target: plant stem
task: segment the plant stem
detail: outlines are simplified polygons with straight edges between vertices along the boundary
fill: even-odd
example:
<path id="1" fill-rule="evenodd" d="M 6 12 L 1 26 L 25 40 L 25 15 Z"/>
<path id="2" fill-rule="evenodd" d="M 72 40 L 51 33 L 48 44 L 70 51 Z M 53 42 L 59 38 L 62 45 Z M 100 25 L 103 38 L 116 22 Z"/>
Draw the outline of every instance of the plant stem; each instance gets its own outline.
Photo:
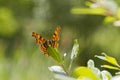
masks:
<path id="1" fill-rule="evenodd" d="M 73 60 L 73 58 L 70 62 L 70 64 L 68 68 L 69 73 L 72 66 Z"/>
<path id="2" fill-rule="evenodd" d="M 70 76 L 69 75 L 68 69 L 67 71 L 64 65 L 64 63 L 61 63 L 61 66 L 66 73 L 66 75 Z"/>

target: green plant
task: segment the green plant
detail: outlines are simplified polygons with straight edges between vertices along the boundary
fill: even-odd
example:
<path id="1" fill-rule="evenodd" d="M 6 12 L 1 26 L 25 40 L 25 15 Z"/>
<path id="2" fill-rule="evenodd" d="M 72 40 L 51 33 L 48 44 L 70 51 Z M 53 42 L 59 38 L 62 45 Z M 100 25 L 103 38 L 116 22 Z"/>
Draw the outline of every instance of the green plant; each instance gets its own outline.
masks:
<path id="1" fill-rule="evenodd" d="M 115 58 L 107 55 L 104 53 L 101 54 L 104 56 L 100 56 L 96 55 L 94 56 L 96 57 L 107 62 L 111 64 L 112 65 L 102 65 L 100 66 L 106 68 L 111 69 L 119 71 L 115 74 L 120 74 L 120 66 Z"/>
<path id="2" fill-rule="evenodd" d="M 114 26 L 120 26 L 119 22 L 120 24 L 120 8 L 114 0 L 90 0 L 85 2 L 86 6 L 89 6 L 87 8 L 83 8 L 79 7 L 81 8 L 77 7 L 73 7 L 71 10 L 71 13 L 74 14 L 81 14 L 86 15 L 84 14 L 93 15 L 98 15 L 106 17 L 104 19 L 104 23 L 108 23 L 106 24 L 111 23 L 113 23 Z"/>
<path id="3" fill-rule="evenodd" d="M 106 70 L 100 71 L 100 69 L 96 68 L 93 60 L 91 59 L 87 62 L 87 66 L 81 66 L 76 68 L 72 71 L 71 72 L 72 63 L 73 63 L 75 58 L 77 57 L 79 50 L 79 45 L 77 39 L 75 39 L 70 58 L 70 63 L 68 67 L 67 68 L 65 67 L 66 63 L 64 60 L 65 57 L 67 56 L 66 53 L 62 56 L 61 55 L 57 48 L 54 48 L 50 46 L 49 45 L 48 49 L 47 49 L 51 57 L 57 62 L 58 62 L 59 65 L 54 65 L 50 67 L 48 67 L 50 71 L 54 73 L 55 78 L 59 80 L 111 80 L 112 78 L 112 77 L 111 73 Z M 100 59 L 104 60 L 112 64 L 114 66 L 108 65 L 102 65 L 102 67 L 111 69 L 120 70 L 120 67 L 115 58 L 109 56 L 108 57 L 105 53 L 104 56 L 100 56 L 96 55 L 94 56 Z"/>

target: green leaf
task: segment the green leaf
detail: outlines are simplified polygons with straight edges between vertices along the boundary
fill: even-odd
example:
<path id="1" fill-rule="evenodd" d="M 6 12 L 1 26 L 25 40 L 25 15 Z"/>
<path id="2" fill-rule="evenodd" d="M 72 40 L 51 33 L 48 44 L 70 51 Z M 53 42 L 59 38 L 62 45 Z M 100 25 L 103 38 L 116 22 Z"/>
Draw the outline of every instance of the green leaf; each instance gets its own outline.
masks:
<path id="1" fill-rule="evenodd" d="M 108 68 L 109 69 L 120 70 L 118 67 L 116 67 L 109 65 L 101 65 L 101 67 Z"/>
<path id="2" fill-rule="evenodd" d="M 117 18 L 120 19 L 120 8 L 118 8 L 117 14 Z"/>
<path id="3" fill-rule="evenodd" d="M 116 72 L 115 74 L 120 75 L 120 72 Z"/>
<path id="4" fill-rule="evenodd" d="M 74 43 L 71 54 L 71 59 L 72 59 L 76 58 L 79 50 L 79 46 L 77 38 L 76 40 L 75 38 Z"/>
<path id="5" fill-rule="evenodd" d="M 78 67 L 78 69 L 77 67 L 73 73 L 73 77 L 78 78 L 78 80 L 82 79 L 86 79 L 85 78 L 87 79 L 94 80 L 100 80 L 98 76 L 97 78 L 97 75 L 90 69 L 86 67 Z"/>
<path id="6" fill-rule="evenodd" d="M 107 55 L 104 53 L 101 54 L 104 56 L 98 56 L 96 55 L 94 56 L 100 59 L 104 60 L 114 65 L 115 66 L 116 66 L 120 67 L 116 59 L 112 57 Z"/>
<path id="7" fill-rule="evenodd" d="M 72 8 L 71 11 L 72 14 L 86 14 L 99 15 L 105 15 L 105 10 L 102 8 Z"/>
<path id="8" fill-rule="evenodd" d="M 105 16 L 104 22 L 105 24 L 113 22 L 117 19 L 116 18 L 111 16 L 107 16 L 106 18 Z"/>
<path id="9" fill-rule="evenodd" d="M 89 1 L 86 1 L 85 4 L 87 6 L 91 6 L 93 3 Z"/>
<path id="10" fill-rule="evenodd" d="M 48 49 L 47 49 L 51 57 L 55 60 L 60 63 L 61 61 L 62 63 L 62 59 L 60 54 L 57 48 L 54 48 L 50 46 L 49 45 Z"/>

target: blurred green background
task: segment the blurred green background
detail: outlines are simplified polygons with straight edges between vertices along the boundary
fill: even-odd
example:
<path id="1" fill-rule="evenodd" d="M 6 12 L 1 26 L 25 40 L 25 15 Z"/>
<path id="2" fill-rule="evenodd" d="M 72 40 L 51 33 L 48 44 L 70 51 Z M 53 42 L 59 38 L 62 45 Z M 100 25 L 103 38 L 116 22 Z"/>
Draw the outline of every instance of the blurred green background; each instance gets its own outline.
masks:
<path id="1" fill-rule="evenodd" d="M 35 39 L 31 36 L 33 31 L 38 33 L 45 37 L 45 38 L 49 39 L 53 33 L 57 25 L 61 26 L 60 40 L 59 45 L 59 49 L 62 54 L 66 52 L 69 55 L 71 51 L 74 39 L 78 39 L 79 40 L 80 48 L 79 55 L 74 64 L 76 66 L 82 65 L 86 65 L 86 62 L 90 59 L 91 59 L 95 60 L 96 66 L 99 67 L 104 62 L 100 60 L 93 57 L 97 54 L 100 55 L 102 51 L 116 58 L 120 63 L 120 29 L 119 27 L 115 27 L 111 24 L 103 24 L 103 22 L 104 16 L 90 15 L 77 15 L 70 13 L 71 8 L 74 7 L 85 7 L 85 4 L 84 4 L 86 0 L 63 0 L 65 1 L 57 0 L 0 0 L 0 80 L 50 80 L 54 79 L 52 74 L 48 69 L 48 67 L 53 65 L 56 64 L 50 57 L 46 56 L 43 55 L 43 54 L 36 43 L 35 44 Z M 120 5 L 120 1 L 116 0 L 116 4 Z"/>

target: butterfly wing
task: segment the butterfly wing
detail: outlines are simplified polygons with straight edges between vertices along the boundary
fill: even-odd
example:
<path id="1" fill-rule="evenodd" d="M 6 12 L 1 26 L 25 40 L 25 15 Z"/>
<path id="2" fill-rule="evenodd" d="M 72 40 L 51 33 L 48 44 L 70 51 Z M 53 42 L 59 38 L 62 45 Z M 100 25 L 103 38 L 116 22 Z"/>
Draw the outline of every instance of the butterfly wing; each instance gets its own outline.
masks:
<path id="1" fill-rule="evenodd" d="M 47 40 L 38 34 L 34 32 L 32 32 L 32 36 L 36 38 L 36 42 L 37 44 L 41 44 L 45 42 Z"/>
<path id="2" fill-rule="evenodd" d="M 55 31 L 52 37 L 52 46 L 56 48 L 57 48 L 59 44 L 58 45 L 59 38 L 60 28 L 61 30 L 60 26 L 58 26 Z"/>
<path id="3" fill-rule="evenodd" d="M 48 46 L 47 41 L 47 40 L 38 34 L 34 32 L 32 32 L 32 36 L 35 37 L 37 45 L 38 44 L 40 44 L 40 49 L 45 53 L 43 54 L 48 54 L 49 56 L 47 49 L 47 44 Z"/>

